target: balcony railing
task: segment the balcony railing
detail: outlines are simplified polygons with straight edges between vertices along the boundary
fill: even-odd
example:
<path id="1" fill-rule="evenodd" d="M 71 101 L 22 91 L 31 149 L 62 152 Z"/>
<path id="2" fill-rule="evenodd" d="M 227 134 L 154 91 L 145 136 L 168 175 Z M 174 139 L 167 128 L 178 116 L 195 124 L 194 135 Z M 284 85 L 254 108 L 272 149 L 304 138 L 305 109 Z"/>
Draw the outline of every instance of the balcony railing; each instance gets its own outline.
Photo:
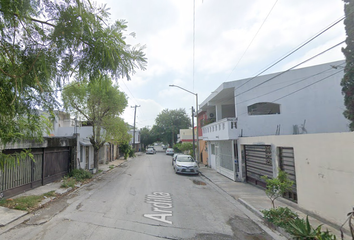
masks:
<path id="1" fill-rule="evenodd" d="M 211 123 L 202 127 L 203 135 L 203 139 L 206 140 L 224 140 L 237 139 L 238 137 L 237 122 L 236 118 L 226 118 L 219 121 Z"/>
<path id="2" fill-rule="evenodd" d="M 216 120 L 216 118 L 210 118 L 206 119 L 202 119 L 200 123 L 201 123 L 201 127 L 203 127 L 207 125 L 215 122 Z"/>

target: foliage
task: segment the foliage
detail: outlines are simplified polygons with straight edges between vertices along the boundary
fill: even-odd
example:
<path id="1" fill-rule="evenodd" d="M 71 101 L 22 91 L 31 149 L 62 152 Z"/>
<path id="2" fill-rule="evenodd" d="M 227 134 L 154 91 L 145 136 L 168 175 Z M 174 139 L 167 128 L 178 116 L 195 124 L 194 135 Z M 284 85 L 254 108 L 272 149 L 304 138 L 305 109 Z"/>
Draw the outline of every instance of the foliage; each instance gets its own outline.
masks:
<path id="1" fill-rule="evenodd" d="M 191 121 L 185 110 L 186 109 L 182 109 L 172 110 L 164 109 L 157 117 L 155 120 L 155 124 L 152 129 L 153 134 L 156 136 L 156 141 L 168 142 L 172 147 L 177 139 L 177 134 L 180 129 L 188 129 L 191 125 Z"/>
<path id="2" fill-rule="evenodd" d="M 122 119 L 117 117 L 123 112 L 127 105 L 127 100 L 126 95 L 122 92 L 120 92 L 118 86 L 113 86 L 110 77 L 101 74 L 100 76 L 90 81 L 84 81 L 80 83 L 73 83 L 64 88 L 62 95 L 64 106 L 67 110 L 83 116 L 87 121 L 91 123 L 93 132 L 90 141 L 94 149 L 94 165 L 97 170 L 98 168 L 98 152 L 106 141 L 114 141 L 119 142 L 121 137 L 126 138 L 128 129 L 127 126 Z"/>
<path id="3" fill-rule="evenodd" d="M 278 207 L 276 208 L 272 208 L 268 210 L 264 210 L 260 211 L 263 213 L 265 219 L 277 226 L 287 229 L 289 225 L 289 222 L 293 221 L 293 220 L 298 218 L 298 214 L 292 211 L 287 207 Z"/>
<path id="4" fill-rule="evenodd" d="M 293 239 L 304 240 L 302 239 L 309 240 L 336 240 L 336 236 L 332 234 L 327 230 L 326 231 L 322 231 L 322 225 L 320 225 L 315 229 L 310 225 L 307 215 L 306 220 L 297 218 L 290 222 L 289 223 L 289 227 L 287 228 L 287 232 L 288 232 L 295 238 Z"/>
<path id="5" fill-rule="evenodd" d="M 145 127 L 141 129 L 140 130 L 140 142 L 145 146 L 147 146 L 154 143 L 156 141 L 156 137 L 150 129 L 146 127 Z"/>
<path id="6" fill-rule="evenodd" d="M 180 146 L 181 148 L 182 143 L 176 143 L 173 147 L 175 153 L 181 153 Z"/>
<path id="7" fill-rule="evenodd" d="M 135 157 L 135 150 L 134 149 L 130 149 L 129 152 L 129 157 Z"/>
<path id="8" fill-rule="evenodd" d="M 268 178 L 268 176 L 264 176 L 260 177 L 266 182 L 266 194 L 271 201 L 273 208 L 275 208 L 275 203 L 274 203 L 277 198 L 282 196 L 293 187 L 294 182 L 288 179 L 287 174 L 287 173 L 279 169 L 278 170 L 278 176 L 275 178 Z"/>
<path id="9" fill-rule="evenodd" d="M 74 169 L 72 170 L 71 170 L 69 174 L 68 175 L 68 176 L 73 178 L 80 182 L 86 179 L 91 179 L 93 174 L 88 171 L 83 169 Z"/>
<path id="10" fill-rule="evenodd" d="M 186 152 L 193 153 L 193 144 L 191 143 L 182 143 L 182 144 L 178 146 L 179 150 L 182 152 Z"/>
<path id="11" fill-rule="evenodd" d="M 59 187 L 63 188 L 67 188 L 72 187 L 70 188 L 75 188 L 76 180 L 75 178 L 66 176 L 64 177 L 63 177 L 61 186 Z"/>
<path id="12" fill-rule="evenodd" d="M 124 155 L 124 159 L 127 159 L 130 155 L 131 157 L 135 156 L 134 151 L 131 147 L 128 142 L 123 142 L 125 143 L 121 143 L 119 147 L 120 151 L 122 151 L 122 152 Z"/>
<path id="13" fill-rule="evenodd" d="M 2 170 L 6 167 L 4 166 L 11 167 L 12 167 L 19 163 L 22 160 L 26 160 L 24 159 L 29 158 L 33 161 L 35 161 L 33 155 L 29 149 L 24 149 L 20 152 L 16 152 L 12 154 L 5 154 L 0 152 L 0 170 Z"/>
<path id="14" fill-rule="evenodd" d="M 64 83 L 70 79 L 75 79 L 79 81 L 95 79 L 101 75 L 110 75 L 115 78 L 120 78 L 124 77 L 130 80 L 130 75 L 135 73 L 136 69 L 145 69 L 146 59 L 143 51 L 145 46 L 131 46 L 125 43 L 127 26 L 124 20 L 116 21 L 112 23 L 109 18 L 109 13 L 107 7 L 94 5 L 89 0 L 41 1 L 34 0 L 16 1 L 0 0 L 0 107 L 0 144 L 2 145 L 22 139 L 41 140 L 43 135 L 43 129 L 42 120 L 37 109 L 45 110 L 50 112 L 59 106 L 57 99 L 56 101 L 57 88 L 61 88 Z"/>
<path id="15" fill-rule="evenodd" d="M 13 199 L 4 199 L 0 200 L 0 206 L 6 207 L 8 208 L 26 211 L 31 211 L 38 207 L 39 203 L 46 197 L 51 197 L 55 196 L 55 191 L 50 191 L 50 192 L 37 196 L 39 195 L 27 196 L 20 197 Z"/>
<path id="16" fill-rule="evenodd" d="M 344 9 L 345 15 L 346 17 L 344 21 L 346 33 L 347 34 L 346 43 L 346 47 L 341 49 L 346 59 L 346 65 L 344 71 L 344 76 L 341 82 L 342 90 L 343 95 L 344 93 L 344 102 L 346 109 L 343 114 L 346 118 L 350 120 L 350 126 L 351 131 L 354 131 L 354 54 L 353 56 L 354 48 L 354 44 L 352 40 L 354 39 L 354 20 L 352 16 L 354 9 L 354 2 L 351 0 L 343 0 L 345 4 Z"/>

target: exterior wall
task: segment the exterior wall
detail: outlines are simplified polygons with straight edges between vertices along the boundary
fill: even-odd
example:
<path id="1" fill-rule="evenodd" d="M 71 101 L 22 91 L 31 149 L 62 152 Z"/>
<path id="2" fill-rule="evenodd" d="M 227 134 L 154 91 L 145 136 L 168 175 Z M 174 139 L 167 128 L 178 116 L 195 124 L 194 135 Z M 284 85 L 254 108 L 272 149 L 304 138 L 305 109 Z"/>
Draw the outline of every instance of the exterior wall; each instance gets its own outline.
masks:
<path id="1" fill-rule="evenodd" d="M 192 129 L 180 129 L 179 138 L 180 136 L 180 141 L 183 142 L 193 142 L 193 134 Z"/>
<path id="2" fill-rule="evenodd" d="M 203 136 L 202 128 L 203 126 L 203 122 L 207 120 L 208 119 L 207 112 L 204 111 L 198 114 L 198 120 L 197 118 L 198 124 L 198 139 Z"/>
<path id="3" fill-rule="evenodd" d="M 342 115 L 345 108 L 340 83 L 343 76 L 343 69 L 338 67 L 336 70 L 332 67 L 343 63 L 343 61 L 334 62 L 290 71 L 278 77 L 275 77 L 279 73 L 261 76 L 256 78 L 239 88 L 237 86 L 248 80 L 241 80 L 235 83 L 235 90 L 234 94 L 235 98 L 238 123 L 238 127 L 243 136 L 255 136 L 276 135 L 277 126 L 280 126 L 280 135 L 285 135 L 294 134 L 294 125 L 296 125 L 300 133 L 303 131 L 301 127 L 305 124 L 306 133 L 320 133 L 347 132 L 349 131 L 347 119 Z M 264 115 L 249 115 L 247 107 L 260 102 L 270 102 L 280 104 L 280 114 Z M 272 78 L 274 79 L 242 95 L 244 91 Z M 274 91 L 280 88 L 282 88 L 278 91 Z"/>
<path id="4" fill-rule="evenodd" d="M 135 130 L 135 144 L 137 144 L 135 145 L 140 144 L 140 130 Z M 132 130 L 128 131 L 128 133 L 132 136 L 130 141 L 129 144 L 132 145 L 133 143 L 133 137 L 134 131 Z"/>
<path id="5" fill-rule="evenodd" d="M 238 139 L 239 149 L 239 154 L 242 145 L 249 144 L 271 144 L 274 151 L 278 147 L 293 147 L 294 149 L 298 200 L 298 206 L 337 225 L 341 225 L 346 219 L 346 214 L 352 209 L 354 200 L 354 190 L 353 186 L 354 178 L 354 163 L 353 159 L 354 153 L 354 132 L 348 133 L 312 134 L 279 136 L 243 137 Z M 273 152 L 273 162 L 278 163 L 277 154 Z"/>
<path id="6" fill-rule="evenodd" d="M 78 151 L 78 160 L 80 165 L 79 165 L 81 169 L 86 169 L 86 147 L 90 148 L 89 149 L 88 154 L 89 154 L 88 158 L 89 160 L 88 166 L 88 170 L 94 168 L 94 150 L 92 146 L 93 145 L 84 144 L 86 145 L 80 144 L 80 147 Z"/>
<path id="7" fill-rule="evenodd" d="M 207 145 L 208 146 L 207 142 L 203 140 L 199 140 L 199 149 L 201 157 L 201 160 L 200 158 L 201 163 L 205 165 L 206 167 L 208 164 L 208 149 Z"/>
<path id="8" fill-rule="evenodd" d="M 235 118 L 235 105 L 233 104 L 231 105 L 223 105 L 222 108 L 222 119 L 227 118 Z"/>

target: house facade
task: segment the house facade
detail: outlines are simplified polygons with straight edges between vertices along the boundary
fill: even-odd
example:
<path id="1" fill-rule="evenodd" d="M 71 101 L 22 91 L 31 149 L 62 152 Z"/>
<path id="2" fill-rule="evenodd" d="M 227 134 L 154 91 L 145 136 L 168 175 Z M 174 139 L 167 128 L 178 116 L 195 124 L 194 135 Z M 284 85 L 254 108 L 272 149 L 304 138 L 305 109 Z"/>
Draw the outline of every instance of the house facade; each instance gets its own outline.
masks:
<path id="1" fill-rule="evenodd" d="M 177 134 L 177 143 L 185 143 L 190 142 L 188 143 L 193 143 L 193 130 L 191 129 L 180 129 L 179 132 L 179 134 Z"/>
<path id="2" fill-rule="evenodd" d="M 130 130 L 128 132 L 129 135 L 131 135 L 131 139 L 129 143 L 129 144 L 133 149 L 135 146 L 135 151 L 141 151 L 142 147 L 140 141 L 140 130 L 137 129 L 136 128 L 134 132 L 134 127 L 132 126 L 130 126 Z M 133 141 L 135 141 L 134 145 L 133 142 Z M 135 137 L 133 136 L 135 133 Z"/>
<path id="3" fill-rule="evenodd" d="M 245 180 L 246 176 L 242 174 L 242 164 L 241 159 L 243 154 L 239 148 L 238 140 L 242 137 L 249 137 L 279 135 L 288 135 L 345 132 L 349 132 L 348 121 L 343 117 L 344 106 L 340 83 L 343 76 L 344 60 L 278 73 L 271 74 L 235 81 L 222 83 L 208 98 L 201 103 L 198 121 L 201 122 L 202 136 L 198 139 L 205 141 L 208 154 L 208 165 L 224 175 L 234 180 Z M 248 149 L 248 153 L 255 156 L 260 155 L 269 156 L 269 148 L 262 147 L 258 149 Z M 274 169 L 268 169 L 268 175 L 272 173 Z M 254 157 L 254 164 L 257 164 L 257 157 Z"/>
<path id="4" fill-rule="evenodd" d="M 71 118 L 69 113 L 59 111 L 55 111 L 55 118 L 53 124 L 53 129 L 49 136 L 54 137 L 58 137 L 77 136 L 77 167 L 83 169 L 91 170 L 94 169 L 94 149 L 90 141 L 90 137 L 92 136 L 93 128 L 92 126 L 84 126 L 80 120 L 74 119 Z M 106 142 L 103 147 L 99 150 L 98 159 L 99 163 L 106 163 L 115 159 L 115 154 L 117 146 L 111 143 Z"/>

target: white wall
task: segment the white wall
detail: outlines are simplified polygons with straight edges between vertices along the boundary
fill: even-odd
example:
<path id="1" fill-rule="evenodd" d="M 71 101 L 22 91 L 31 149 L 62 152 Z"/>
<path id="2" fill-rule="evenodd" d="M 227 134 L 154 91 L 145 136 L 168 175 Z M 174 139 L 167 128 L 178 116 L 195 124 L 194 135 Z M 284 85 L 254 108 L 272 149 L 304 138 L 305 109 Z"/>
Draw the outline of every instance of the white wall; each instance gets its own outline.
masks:
<path id="1" fill-rule="evenodd" d="M 354 132 L 348 133 L 311 134 L 280 136 L 244 137 L 238 139 L 239 149 L 240 145 L 251 144 L 271 144 L 273 150 L 277 147 L 293 147 L 294 149 L 298 200 L 298 205 L 303 208 L 320 216 L 340 226 L 346 220 L 346 214 L 351 210 L 354 205 Z"/>
<path id="2" fill-rule="evenodd" d="M 349 132 L 348 121 L 344 118 L 343 113 L 345 109 L 343 96 L 341 93 L 341 88 L 340 83 L 343 76 L 343 72 L 340 67 L 335 69 L 330 66 L 339 64 L 343 61 L 339 61 L 311 67 L 293 70 L 286 73 L 250 91 L 243 93 L 246 90 L 277 75 L 273 74 L 257 77 L 239 88 L 235 87 L 236 104 L 236 108 L 238 120 L 238 129 L 243 131 L 243 136 L 254 136 L 275 135 L 277 127 L 280 124 L 280 134 L 283 135 L 293 134 L 293 125 L 302 125 L 306 119 L 305 127 L 308 133 Z M 280 104 L 280 114 L 272 115 L 248 115 L 247 106 L 251 105 L 258 102 L 272 102 Z M 234 83 L 239 86 L 248 79 Z M 265 95 L 263 95 L 280 88 L 281 90 Z M 341 71 L 333 76 L 329 76 L 339 71 Z M 297 83 L 287 87 L 286 86 L 293 83 Z M 307 85 L 314 84 L 311 86 Z M 293 93 L 298 90 L 300 91 Z"/>

